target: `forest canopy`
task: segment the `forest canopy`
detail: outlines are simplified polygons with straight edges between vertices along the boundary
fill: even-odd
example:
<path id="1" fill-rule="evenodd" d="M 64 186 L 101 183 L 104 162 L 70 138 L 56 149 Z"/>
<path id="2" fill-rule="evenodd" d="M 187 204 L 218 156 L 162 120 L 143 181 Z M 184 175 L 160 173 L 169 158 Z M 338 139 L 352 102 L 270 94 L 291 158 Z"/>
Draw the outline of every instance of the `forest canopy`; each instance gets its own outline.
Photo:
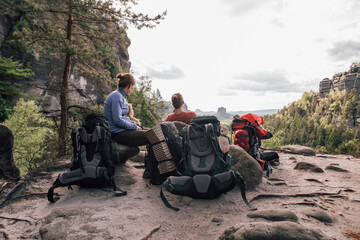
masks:
<path id="1" fill-rule="evenodd" d="M 348 91 L 340 91 L 335 88 L 330 91 L 329 95 L 325 98 L 319 98 L 315 92 L 306 92 L 302 95 L 301 99 L 290 104 L 276 114 L 270 115 L 264 117 L 264 127 L 275 135 L 273 138 L 262 142 L 262 146 L 266 148 L 278 148 L 285 145 L 292 144 L 297 144 L 311 147 L 322 153 L 347 154 L 360 156 L 360 134 L 359 121 L 356 116 L 360 111 L 360 101 L 355 89 Z"/>

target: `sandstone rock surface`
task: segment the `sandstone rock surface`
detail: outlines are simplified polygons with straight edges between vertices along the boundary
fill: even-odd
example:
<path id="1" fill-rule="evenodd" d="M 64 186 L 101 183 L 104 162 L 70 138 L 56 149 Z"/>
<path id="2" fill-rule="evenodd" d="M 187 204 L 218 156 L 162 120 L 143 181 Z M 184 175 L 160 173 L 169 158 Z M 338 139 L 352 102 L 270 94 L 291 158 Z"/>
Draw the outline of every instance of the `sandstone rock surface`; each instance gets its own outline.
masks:
<path id="1" fill-rule="evenodd" d="M 325 223 L 330 223 L 334 222 L 334 218 L 328 213 L 325 211 L 317 209 L 315 209 L 310 212 L 309 212 L 305 214 L 309 217 L 311 217 Z"/>
<path id="2" fill-rule="evenodd" d="M 224 235 L 220 236 L 219 240 L 224 240 L 228 239 L 235 240 L 254 240 L 267 239 L 298 240 L 316 240 L 329 239 L 329 237 L 325 236 L 321 231 L 317 231 L 310 228 L 307 228 L 299 224 L 287 221 L 282 222 L 274 222 L 270 223 L 266 222 L 246 223 L 234 228 L 225 231 Z"/>
<path id="3" fill-rule="evenodd" d="M 318 166 L 317 165 L 305 162 L 300 162 L 298 163 L 297 163 L 294 169 L 297 170 L 308 170 L 312 172 L 324 172 L 324 170 Z"/>
<path id="4" fill-rule="evenodd" d="M 58 175 L 68 169 L 71 162 L 71 156 L 55 160 L 59 165 L 40 172 L 25 179 L 23 186 L 13 193 L 13 197 L 0 206 L 1 220 L 0 236 L 5 236 L 9 239 L 121 239 L 127 240 L 138 239 L 195 239 L 199 240 L 218 239 L 340 239 L 352 239 L 360 234 L 360 186 L 358 182 L 360 175 L 360 159 L 344 155 L 304 156 L 278 152 L 282 164 L 274 168 L 270 178 L 266 178 L 262 171 L 263 181 L 246 192 L 247 198 L 258 211 L 252 211 L 242 202 L 240 189 L 236 188 L 215 199 L 195 199 L 163 192 L 172 205 L 181 208 L 178 212 L 172 211 L 165 206 L 159 195 L 161 187 L 149 184 L 149 181 L 142 178 L 143 169 L 139 167 L 139 162 L 128 161 L 116 167 L 115 180 L 117 185 L 128 192 L 127 196 L 118 197 L 101 189 L 88 189 L 75 186 L 70 190 L 65 187 L 56 189 L 56 193 L 60 195 L 60 200 L 50 205 L 46 198 L 46 192 Z M 295 171 L 294 155 L 298 162 L 307 162 L 318 166 L 323 169 L 327 166 L 332 165 L 351 170 L 347 172 L 326 171 L 320 174 L 309 171 Z M 296 223 L 291 221 L 274 221 L 284 219 L 295 219 L 291 213 L 295 214 L 298 219 Z M 6 189 L 1 192 L 5 193 L 10 189 Z"/>
<path id="5" fill-rule="evenodd" d="M 297 215 L 293 212 L 285 210 L 280 210 L 271 209 L 267 210 L 259 210 L 252 213 L 249 213 L 247 216 L 250 218 L 262 218 L 271 221 L 289 221 L 296 222 L 299 220 L 298 219 Z"/>
<path id="6" fill-rule="evenodd" d="M 315 150 L 309 147 L 298 145 L 290 145 L 282 147 L 279 149 L 285 152 L 296 154 L 298 154 L 306 156 L 315 156 L 316 154 Z"/>
<path id="7" fill-rule="evenodd" d="M 232 169 L 239 172 L 245 180 L 247 189 L 252 189 L 254 188 L 262 182 L 263 172 L 258 162 L 247 153 L 244 149 L 240 147 L 235 145 L 231 145 L 230 147 L 229 154 L 231 155 L 232 159 Z"/>

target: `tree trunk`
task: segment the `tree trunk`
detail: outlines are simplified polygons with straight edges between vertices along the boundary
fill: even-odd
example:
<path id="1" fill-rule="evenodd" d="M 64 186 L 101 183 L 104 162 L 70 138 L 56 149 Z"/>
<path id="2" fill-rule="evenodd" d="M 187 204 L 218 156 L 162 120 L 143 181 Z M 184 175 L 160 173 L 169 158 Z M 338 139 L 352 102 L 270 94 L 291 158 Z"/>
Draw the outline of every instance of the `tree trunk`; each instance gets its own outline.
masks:
<path id="1" fill-rule="evenodd" d="M 356 108 L 353 112 L 353 127 L 356 127 L 357 115 L 357 113 Z"/>
<path id="2" fill-rule="evenodd" d="M 70 48 L 71 44 L 71 40 L 73 21 L 73 16 L 71 6 L 69 3 L 69 13 L 67 27 L 67 36 L 68 44 L 65 62 L 65 66 L 64 71 L 63 78 L 60 90 L 60 100 L 61 112 L 60 117 L 59 140 L 59 151 L 57 155 L 62 156 L 66 155 L 66 136 L 68 124 L 68 90 L 70 75 L 70 71 L 72 63 L 72 56 Z"/>

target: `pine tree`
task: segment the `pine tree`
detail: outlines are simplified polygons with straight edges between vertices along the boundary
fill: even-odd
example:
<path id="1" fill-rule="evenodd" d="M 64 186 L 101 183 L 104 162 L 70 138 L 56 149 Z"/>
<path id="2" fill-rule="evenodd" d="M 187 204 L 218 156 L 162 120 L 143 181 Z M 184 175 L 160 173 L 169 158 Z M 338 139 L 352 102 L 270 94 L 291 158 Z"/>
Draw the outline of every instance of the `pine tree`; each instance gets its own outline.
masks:
<path id="1" fill-rule="evenodd" d="M 109 0 L 107 1 L 97 0 L 17 0 L 13 1 L 7 0 L 0 0 L 0 6 L 13 14 L 20 16 L 18 21 L 12 33 L 12 40 L 18 45 L 20 45 L 29 52 L 48 54 L 55 58 L 57 58 L 63 63 L 62 78 L 59 82 L 58 91 L 60 94 L 60 104 L 61 108 L 59 134 L 59 155 L 66 155 L 66 136 L 68 124 L 68 92 L 70 75 L 75 69 L 81 72 L 91 72 L 100 76 L 105 79 L 108 78 L 109 74 L 98 74 L 95 67 L 100 62 L 109 57 L 106 50 L 111 46 L 115 46 L 116 42 L 120 41 L 124 41 L 124 35 L 118 33 L 127 28 L 129 24 L 134 25 L 137 29 L 146 28 L 152 28 L 162 20 L 166 14 L 165 12 L 151 18 L 147 15 L 142 13 L 135 13 L 131 8 L 139 2 L 136 0 Z"/>
<path id="2" fill-rule="evenodd" d="M 21 95 L 20 86 L 13 81 L 15 80 L 26 79 L 33 75 L 32 71 L 28 68 L 24 68 L 22 64 L 18 61 L 15 61 L 10 58 L 6 58 L 0 57 L 0 122 L 4 121 L 12 110 L 13 100 Z"/>
<path id="3" fill-rule="evenodd" d="M 161 96 L 159 91 L 153 92 L 151 87 L 152 85 L 152 81 L 150 77 L 146 76 L 141 76 L 137 82 L 136 87 L 128 98 L 129 103 L 132 103 L 134 111 L 134 115 L 141 120 L 143 127 L 152 127 L 162 118 L 161 113 L 165 112 L 165 107 L 166 107 L 163 103 L 164 101 Z"/>

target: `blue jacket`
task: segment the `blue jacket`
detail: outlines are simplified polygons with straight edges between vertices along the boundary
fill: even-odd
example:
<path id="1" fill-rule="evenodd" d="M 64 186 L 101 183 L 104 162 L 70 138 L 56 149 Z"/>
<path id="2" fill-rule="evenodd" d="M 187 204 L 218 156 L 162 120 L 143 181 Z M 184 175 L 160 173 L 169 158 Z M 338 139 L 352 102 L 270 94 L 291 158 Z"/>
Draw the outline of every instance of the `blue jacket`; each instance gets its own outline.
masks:
<path id="1" fill-rule="evenodd" d="M 137 125 L 127 117 L 123 116 L 128 114 L 129 109 L 127 100 L 125 99 L 128 95 L 125 91 L 121 89 L 117 89 L 108 95 L 104 103 L 104 114 L 110 126 L 112 133 L 116 133 L 121 132 L 125 130 L 137 130 Z"/>

